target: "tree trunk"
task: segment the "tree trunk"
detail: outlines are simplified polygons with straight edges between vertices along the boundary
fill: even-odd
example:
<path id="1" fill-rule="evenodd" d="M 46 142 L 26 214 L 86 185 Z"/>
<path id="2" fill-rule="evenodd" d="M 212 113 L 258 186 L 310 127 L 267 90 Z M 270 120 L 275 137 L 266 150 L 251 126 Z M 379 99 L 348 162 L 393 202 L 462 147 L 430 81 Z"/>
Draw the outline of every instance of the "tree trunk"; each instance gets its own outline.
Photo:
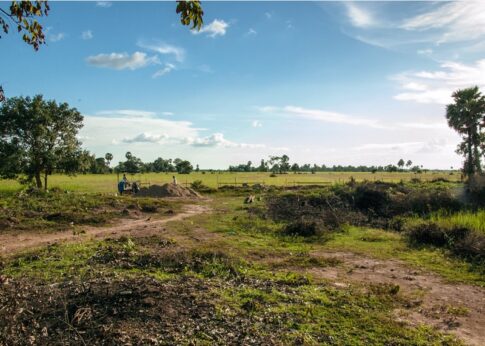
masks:
<path id="1" fill-rule="evenodd" d="M 48 185 L 47 186 L 48 173 L 46 169 L 44 176 L 44 188 L 47 192 L 47 187 Z"/>
<path id="2" fill-rule="evenodd" d="M 467 145 L 467 153 L 468 153 L 466 174 L 469 176 L 474 174 L 475 171 L 474 168 L 473 150 L 472 137 L 471 130 L 469 128 L 468 132 Z"/>
<path id="3" fill-rule="evenodd" d="M 40 175 L 40 172 L 36 172 L 35 175 L 36 185 L 38 189 L 41 189 L 42 187 L 42 183 Z"/>

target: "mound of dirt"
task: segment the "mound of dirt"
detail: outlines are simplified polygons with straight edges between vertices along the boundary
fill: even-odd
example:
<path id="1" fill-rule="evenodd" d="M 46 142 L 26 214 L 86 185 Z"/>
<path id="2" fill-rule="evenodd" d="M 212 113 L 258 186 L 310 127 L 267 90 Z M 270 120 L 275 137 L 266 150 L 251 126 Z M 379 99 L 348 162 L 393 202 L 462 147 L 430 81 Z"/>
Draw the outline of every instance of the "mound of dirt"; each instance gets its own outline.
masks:
<path id="1" fill-rule="evenodd" d="M 143 188 L 135 195 L 141 197 L 171 197 L 194 198 L 201 198 L 202 196 L 191 188 L 187 188 L 180 185 L 172 184 L 165 184 L 161 186 L 159 185 L 152 185 L 147 188 Z"/>

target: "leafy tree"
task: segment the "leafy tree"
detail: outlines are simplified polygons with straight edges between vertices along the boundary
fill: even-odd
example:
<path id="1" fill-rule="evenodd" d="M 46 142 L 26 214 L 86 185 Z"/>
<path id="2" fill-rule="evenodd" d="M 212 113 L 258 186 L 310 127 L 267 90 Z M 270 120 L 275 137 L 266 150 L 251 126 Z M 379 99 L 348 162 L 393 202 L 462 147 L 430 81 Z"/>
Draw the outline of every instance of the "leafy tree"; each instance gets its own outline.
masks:
<path id="1" fill-rule="evenodd" d="M 111 162 L 113 159 L 113 155 L 110 153 L 106 153 L 104 158 L 106 162 L 106 164 L 109 168 Z"/>
<path id="2" fill-rule="evenodd" d="M 294 163 L 291 167 L 291 171 L 294 171 L 292 172 L 297 173 L 300 169 L 299 165 L 296 163 Z"/>
<path id="3" fill-rule="evenodd" d="M 134 156 L 131 152 L 126 152 L 125 156 L 127 160 L 123 163 L 122 167 L 122 171 L 127 173 L 134 174 L 138 173 L 143 172 L 144 168 L 144 165 L 141 159 Z"/>
<path id="4" fill-rule="evenodd" d="M 280 173 L 286 173 L 291 167 L 289 163 L 289 157 L 286 155 L 284 155 L 280 157 L 276 156 L 271 156 L 269 162 L 272 166 L 272 172 L 275 173 L 279 172 Z"/>
<path id="5" fill-rule="evenodd" d="M 193 168 L 193 167 L 189 161 L 185 160 L 179 160 L 181 161 L 177 161 L 176 166 L 175 166 L 178 173 L 181 174 L 188 174 L 192 172 Z"/>
<path id="6" fill-rule="evenodd" d="M 169 172 L 174 171 L 174 166 L 172 165 L 172 161 L 171 159 L 165 160 L 163 158 L 159 157 L 153 162 L 152 167 L 154 172 Z"/>
<path id="7" fill-rule="evenodd" d="M 482 95 L 477 86 L 471 88 L 463 89 L 455 91 L 452 95 L 454 103 L 447 105 L 446 116 L 449 126 L 457 131 L 461 136 L 463 141 L 458 145 L 457 152 L 464 155 L 465 159 L 463 171 L 465 175 L 471 175 L 482 171 L 481 166 L 481 159 L 483 148 L 485 141 L 485 135 L 483 132 L 483 127 L 481 123 L 485 114 L 485 96 Z"/>
<path id="8" fill-rule="evenodd" d="M 408 168 L 412 166 L 412 164 L 413 164 L 411 160 L 408 160 L 406 163 L 406 167 L 408 167 Z"/>
<path id="9" fill-rule="evenodd" d="M 257 170 L 261 172 L 267 172 L 268 170 L 268 166 L 264 159 L 261 159 L 260 165 Z"/>
<path id="10" fill-rule="evenodd" d="M 0 165 L 0 176 L 7 177 L 17 177 L 21 175 L 23 182 L 30 182 L 35 179 L 36 187 L 42 188 L 41 174 L 44 176 L 44 188 L 47 189 L 48 176 L 55 171 L 64 172 L 70 174 L 77 170 L 81 152 L 80 143 L 75 137 L 82 126 L 83 116 L 74 108 L 70 108 L 67 103 L 57 103 L 53 100 L 47 101 L 43 99 L 42 95 L 32 97 L 17 97 L 11 98 L 4 102 L 0 110 L 0 158 L 2 158 Z"/>
<path id="11" fill-rule="evenodd" d="M 405 161 L 401 158 L 398 162 L 398 164 L 397 162 L 398 167 L 402 169 L 404 167 L 405 163 Z"/>

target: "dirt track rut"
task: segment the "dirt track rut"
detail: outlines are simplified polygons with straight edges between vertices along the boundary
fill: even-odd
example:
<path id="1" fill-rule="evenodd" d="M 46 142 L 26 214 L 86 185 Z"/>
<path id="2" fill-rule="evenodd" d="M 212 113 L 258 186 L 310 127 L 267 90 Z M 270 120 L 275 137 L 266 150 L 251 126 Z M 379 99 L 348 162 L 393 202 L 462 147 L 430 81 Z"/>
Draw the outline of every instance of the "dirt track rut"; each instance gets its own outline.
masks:
<path id="1" fill-rule="evenodd" d="M 84 227 L 52 233 L 41 234 L 32 232 L 15 234 L 0 234 L 0 256 L 9 256 L 24 250 L 37 248 L 51 244 L 60 242 L 67 243 L 79 242 L 94 238 L 100 239 L 109 237 L 114 238 L 120 237 L 124 235 L 137 236 L 145 236 L 158 233 L 161 225 L 174 221 L 178 221 L 196 215 L 209 212 L 209 208 L 202 205 L 186 205 L 181 212 L 174 215 L 160 219 L 157 219 L 146 216 L 141 219 L 124 219 L 114 226 L 102 227 Z"/>

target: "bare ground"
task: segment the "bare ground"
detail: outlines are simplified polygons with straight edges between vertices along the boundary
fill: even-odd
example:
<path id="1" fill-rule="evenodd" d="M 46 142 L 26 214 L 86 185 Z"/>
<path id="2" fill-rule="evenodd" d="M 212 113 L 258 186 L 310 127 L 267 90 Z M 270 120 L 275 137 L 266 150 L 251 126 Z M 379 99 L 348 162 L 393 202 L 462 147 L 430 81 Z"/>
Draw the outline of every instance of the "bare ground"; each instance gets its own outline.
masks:
<path id="1" fill-rule="evenodd" d="M 55 243 L 71 243 L 84 241 L 90 239 L 117 238 L 123 236 L 129 235 L 133 237 L 142 237 L 160 233 L 160 226 L 173 221 L 179 221 L 189 217 L 210 211 L 208 207 L 201 205 L 186 205 L 181 212 L 172 216 L 161 218 L 157 218 L 145 215 L 141 218 L 133 219 L 121 219 L 115 225 L 107 227 L 80 227 L 76 228 L 71 231 L 63 231 L 52 233 L 42 234 L 31 232 L 24 232 L 17 234 L 0 234 L 0 256 L 8 256 L 19 252 L 25 250 L 37 248 Z"/>
<path id="2" fill-rule="evenodd" d="M 315 258 L 336 259 L 342 262 L 335 266 L 303 268 L 289 268 L 293 270 L 303 272 L 317 279 L 323 279 L 331 282 L 338 288 L 345 289 L 350 283 L 399 285 L 399 292 L 409 302 L 407 306 L 395 311 L 396 319 L 410 325 L 425 324 L 431 325 L 442 331 L 456 335 L 466 343 L 473 346 L 485 345 L 485 289 L 476 286 L 461 284 L 450 284 L 437 275 L 411 267 L 398 260 L 380 260 L 348 252 L 326 252 L 316 250 L 309 254 Z M 209 207 L 202 205 L 187 205 L 181 213 L 160 219 L 147 218 L 123 220 L 114 226 L 102 228 L 86 227 L 81 230 L 82 233 L 76 235 L 71 232 L 60 232 L 49 234 L 39 234 L 27 233 L 16 236 L 12 235 L 0 235 L 0 255 L 10 255 L 20 251 L 39 247 L 58 242 L 79 242 L 89 239 L 115 238 L 127 235 L 134 237 L 142 237 L 160 234 L 171 237 L 185 246 L 209 245 L 221 240 L 221 235 L 210 232 L 195 225 L 184 232 L 174 231 L 169 227 L 159 228 L 171 221 L 180 221 L 198 214 L 210 212 Z M 256 260 L 269 264 L 284 260 L 283 258 L 252 258 Z"/>
<path id="3" fill-rule="evenodd" d="M 310 268 L 306 272 L 316 278 L 330 279 L 336 286 L 345 287 L 349 282 L 370 283 L 381 283 L 399 285 L 400 292 L 410 301 L 406 309 L 395 310 L 396 317 L 406 323 L 415 325 L 423 323 L 434 326 L 442 331 L 454 334 L 470 345 L 485 345 L 485 289 L 470 285 L 448 283 L 437 275 L 410 267 L 398 260 L 379 260 L 347 252 L 339 252 L 323 253 L 319 250 L 310 254 L 315 257 L 334 258 L 342 261 L 342 265 L 322 268 Z"/>

